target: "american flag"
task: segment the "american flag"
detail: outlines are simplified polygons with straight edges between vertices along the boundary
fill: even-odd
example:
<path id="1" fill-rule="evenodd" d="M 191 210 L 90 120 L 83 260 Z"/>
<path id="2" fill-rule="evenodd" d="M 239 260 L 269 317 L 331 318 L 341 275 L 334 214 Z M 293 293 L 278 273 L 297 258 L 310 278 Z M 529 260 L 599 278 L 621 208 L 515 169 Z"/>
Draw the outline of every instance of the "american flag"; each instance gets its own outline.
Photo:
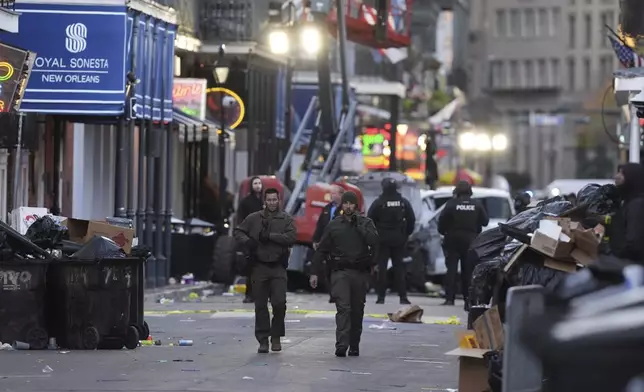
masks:
<path id="1" fill-rule="evenodd" d="M 644 59 L 639 55 L 630 47 L 611 36 L 608 37 L 620 63 L 626 68 L 631 68 L 640 67 L 644 66 Z"/>

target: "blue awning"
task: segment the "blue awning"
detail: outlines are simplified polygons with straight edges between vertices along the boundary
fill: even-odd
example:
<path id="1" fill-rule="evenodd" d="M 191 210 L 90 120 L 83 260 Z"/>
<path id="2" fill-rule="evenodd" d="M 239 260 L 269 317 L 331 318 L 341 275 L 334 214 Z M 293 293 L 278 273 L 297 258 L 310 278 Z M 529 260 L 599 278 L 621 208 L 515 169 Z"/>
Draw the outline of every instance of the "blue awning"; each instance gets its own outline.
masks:
<path id="1" fill-rule="evenodd" d="M 180 141 L 185 142 L 187 137 L 187 142 L 201 141 L 204 133 L 208 134 L 209 143 L 218 144 L 218 139 L 217 130 L 220 129 L 219 124 L 216 123 L 209 120 L 201 120 L 182 111 L 179 108 L 173 107 L 173 121 L 178 125 Z M 234 133 L 227 129 L 226 130 L 230 141 L 234 143 Z"/>

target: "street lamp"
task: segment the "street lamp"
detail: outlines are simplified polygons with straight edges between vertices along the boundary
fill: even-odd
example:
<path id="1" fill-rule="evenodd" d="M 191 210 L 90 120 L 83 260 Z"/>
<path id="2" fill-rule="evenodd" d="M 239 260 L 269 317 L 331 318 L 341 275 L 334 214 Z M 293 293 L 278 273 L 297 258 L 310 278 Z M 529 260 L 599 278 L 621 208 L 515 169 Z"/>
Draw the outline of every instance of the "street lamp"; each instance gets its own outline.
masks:
<path id="1" fill-rule="evenodd" d="M 269 45 L 270 49 L 273 54 L 282 55 L 288 54 L 290 50 L 290 42 L 289 37 L 287 32 L 283 30 L 274 30 L 269 33 Z"/>
<path id="2" fill-rule="evenodd" d="M 305 52 L 311 55 L 316 55 L 320 51 L 322 44 L 322 36 L 319 29 L 316 26 L 311 25 L 302 27 L 300 33 L 300 41 L 301 45 Z"/>
<path id="3" fill-rule="evenodd" d="M 493 153 L 506 151 L 509 143 L 505 134 L 495 134 L 491 136 L 485 132 L 466 132 L 459 135 L 458 143 L 461 150 L 468 152 L 477 152 L 482 154 L 485 159 L 485 171 L 484 175 L 486 183 L 490 185 L 492 181 L 492 176 L 493 170 L 492 166 L 493 162 Z"/>
<path id="4" fill-rule="evenodd" d="M 220 104 L 220 119 L 219 123 L 220 127 L 217 131 L 218 136 L 219 168 L 219 200 L 222 220 L 224 220 L 224 227 L 228 228 L 227 218 L 226 197 L 227 192 L 226 185 L 225 167 L 226 153 L 226 134 L 225 99 L 225 94 L 223 90 L 219 92 Z M 219 49 L 219 58 L 216 63 L 213 74 L 218 87 L 224 88 L 230 71 L 228 67 L 223 65 L 223 59 L 225 55 L 225 45 L 221 45 Z"/>
<path id="5" fill-rule="evenodd" d="M 299 37 L 299 48 L 309 55 L 315 55 L 321 50 L 323 42 L 323 36 L 320 27 L 311 23 L 302 26 L 294 27 L 281 28 L 271 31 L 268 36 L 268 42 L 270 50 L 273 54 L 280 55 L 286 55 L 292 52 L 293 43 L 291 42 L 295 37 Z"/>

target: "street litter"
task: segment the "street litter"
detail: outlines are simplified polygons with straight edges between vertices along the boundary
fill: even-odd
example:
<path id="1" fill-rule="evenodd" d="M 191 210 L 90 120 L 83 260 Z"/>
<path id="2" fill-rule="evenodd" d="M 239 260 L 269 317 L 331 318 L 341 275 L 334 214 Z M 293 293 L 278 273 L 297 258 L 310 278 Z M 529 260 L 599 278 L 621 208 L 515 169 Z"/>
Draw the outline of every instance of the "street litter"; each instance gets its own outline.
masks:
<path id="1" fill-rule="evenodd" d="M 389 320 L 393 322 L 410 323 L 421 323 L 422 318 L 424 310 L 417 305 L 407 305 L 400 309 L 394 313 L 388 313 Z"/>
<path id="2" fill-rule="evenodd" d="M 381 324 L 373 324 L 369 325 L 368 329 L 385 330 L 396 330 L 397 328 L 388 324 L 389 323 L 384 322 Z"/>
<path id="3" fill-rule="evenodd" d="M 372 375 L 372 373 L 364 372 L 351 372 L 352 374 L 357 375 Z"/>
<path id="4" fill-rule="evenodd" d="M 182 372 L 198 372 L 201 370 L 197 369 L 181 369 Z"/>
<path id="5" fill-rule="evenodd" d="M 15 341 L 13 347 L 16 350 L 28 350 L 30 349 L 30 345 L 27 343 L 19 341 Z"/>
<path id="6" fill-rule="evenodd" d="M 194 360 L 188 359 L 177 359 L 173 360 L 173 362 L 194 362 Z"/>
<path id="7" fill-rule="evenodd" d="M 67 354 L 71 352 L 69 351 L 60 351 L 57 353 L 62 354 Z"/>
<path id="8" fill-rule="evenodd" d="M 160 300 L 159 298 L 159 303 L 162 304 L 173 304 L 175 302 L 174 299 L 162 298 Z"/>
<path id="9" fill-rule="evenodd" d="M 179 340 L 178 345 L 181 346 L 193 346 L 193 340 L 189 340 L 185 339 L 183 340 Z"/>
<path id="10" fill-rule="evenodd" d="M 13 346 L 7 343 L 5 343 L 0 345 L 0 351 L 12 351 L 14 350 Z"/>
<path id="11" fill-rule="evenodd" d="M 444 320 L 437 320 L 432 324 L 443 325 L 461 325 L 461 323 L 460 319 L 456 316 L 450 316 L 448 319 Z"/>
<path id="12" fill-rule="evenodd" d="M 254 380 L 254 379 L 253 377 L 245 376 L 241 379 L 246 380 Z"/>
<path id="13" fill-rule="evenodd" d="M 50 373 L 54 371 L 51 367 L 47 365 L 48 366 L 45 366 L 42 370 L 43 373 Z"/>

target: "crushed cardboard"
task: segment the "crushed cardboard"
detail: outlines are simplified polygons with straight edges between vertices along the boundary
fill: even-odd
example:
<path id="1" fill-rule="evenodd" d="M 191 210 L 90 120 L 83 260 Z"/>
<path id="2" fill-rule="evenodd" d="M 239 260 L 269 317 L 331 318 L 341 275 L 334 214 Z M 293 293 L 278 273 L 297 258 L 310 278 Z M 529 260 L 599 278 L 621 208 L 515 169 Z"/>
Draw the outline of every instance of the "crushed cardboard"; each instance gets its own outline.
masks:
<path id="1" fill-rule="evenodd" d="M 473 326 L 477 343 L 479 348 L 489 350 L 501 350 L 504 346 L 504 329 L 497 306 L 493 306 L 485 312 L 478 318 L 474 321 Z"/>
<path id="2" fill-rule="evenodd" d="M 134 230 L 132 229 L 111 225 L 106 222 L 93 220 L 85 220 L 69 218 L 61 224 L 67 226 L 71 240 L 83 243 L 87 242 L 95 236 L 103 236 L 109 238 L 115 242 L 126 254 L 130 254 L 133 246 Z"/>

